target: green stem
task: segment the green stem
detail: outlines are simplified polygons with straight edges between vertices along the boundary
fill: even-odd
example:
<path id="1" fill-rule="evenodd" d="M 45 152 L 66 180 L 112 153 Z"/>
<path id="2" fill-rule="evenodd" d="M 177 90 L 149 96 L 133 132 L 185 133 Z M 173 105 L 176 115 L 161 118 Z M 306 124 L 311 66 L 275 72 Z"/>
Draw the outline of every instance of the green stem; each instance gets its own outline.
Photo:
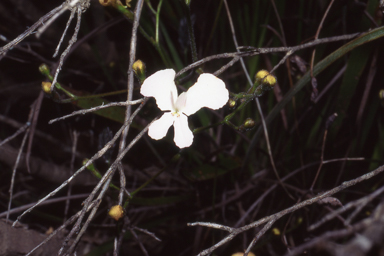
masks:
<path id="1" fill-rule="evenodd" d="M 163 172 L 168 168 L 166 167 L 164 167 L 164 168 L 157 172 L 152 178 L 147 181 L 134 191 L 131 193 L 130 193 L 132 197 L 136 194 L 142 189 L 145 187 L 161 174 Z"/>
<path id="2" fill-rule="evenodd" d="M 99 98 L 107 96 L 115 95 L 125 93 L 128 91 L 126 89 L 122 90 L 111 92 L 93 95 L 86 96 L 80 97 L 82 96 L 77 96 L 68 91 L 64 88 L 57 82 L 56 81 L 55 87 L 59 90 L 63 91 L 66 95 L 70 97 L 70 99 L 59 100 L 60 103 L 67 103 L 72 102 L 78 100 L 94 98 Z M 41 73 L 47 77 L 50 81 L 53 81 L 53 77 L 54 76 L 50 75 L 50 71 L 47 65 L 46 64 L 42 64 L 39 69 Z"/>
<path id="3" fill-rule="evenodd" d="M 145 30 L 139 25 L 138 29 L 141 34 L 153 45 L 158 52 L 161 58 L 166 65 L 166 66 L 170 67 L 171 66 L 169 62 L 165 56 L 164 51 L 156 41 L 156 40 L 149 36 Z M 127 18 L 128 18 L 128 20 L 132 22 L 134 17 L 133 12 L 130 10 L 125 8 L 122 4 L 117 2 L 117 3 L 114 7 Z"/>
<path id="4" fill-rule="evenodd" d="M 161 7 L 163 0 L 160 0 L 160 1 L 157 8 L 156 17 L 156 28 L 155 39 L 157 46 L 159 43 L 159 25 L 160 21 L 159 20 Z"/>
<path id="5" fill-rule="evenodd" d="M 93 95 L 85 96 L 79 97 L 81 96 L 73 96 L 73 97 L 69 99 L 61 100 L 61 103 L 67 103 L 72 102 L 78 100 L 86 99 L 97 98 L 102 98 L 102 97 L 114 95 L 126 93 L 127 92 L 126 88 L 125 90 L 121 90 L 112 92 L 105 93 Z"/>

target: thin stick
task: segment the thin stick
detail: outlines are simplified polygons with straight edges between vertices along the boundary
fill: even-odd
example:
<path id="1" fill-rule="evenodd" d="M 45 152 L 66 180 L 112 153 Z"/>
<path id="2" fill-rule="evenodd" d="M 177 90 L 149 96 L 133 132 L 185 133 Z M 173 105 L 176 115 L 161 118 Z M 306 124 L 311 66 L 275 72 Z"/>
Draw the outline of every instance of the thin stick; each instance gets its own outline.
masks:
<path id="1" fill-rule="evenodd" d="M 8 222 L 9 218 L 9 213 L 11 208 L 12 202 L 13 192 L 14 186 L 14 182 L 17 168 L 20 161 L 20 158 L 25 144 L 28 137 L 29 131 L 28 129 L 27 131 L 24 135 L 23 140 L 20 147 L 16 160 L 12 173 L 11 184 L 9 191 L 10 196 L 9 199 L 7 214 L 6 219 Z"/>
<path id="2" fill-rule="evenodd" d="M 88 194 L 80 194 L 74 195 L 55 198 L 49 199 L 42 203 L 40 204 L 43 205 L 47 205 L 52 204 L 58 202 L 65 201 L 69 199 L 71 200 L 76 199 L 85 198 L 90 194 L 86 193 Z M 0 218 L 2 218 L 6 216 L 8 212 L 10 213 L 8 214 L 14 214 L 25 210 L 34 205 L 36 203 L 31 203 L 29 204 L 24 205 L 11 209 L 12 210 L 0 213 Z"/>
<path id="3" fill-rule="evenodd" d="M 319 25 L 314 38 L 317 40 L 321 29 L 322 29 L 324 21 L 328 14 L 330 9 L 334 2 L 334 0 L 331 0 L 331 1 L 328 6 L 325 12 Z M 310 68 L 310 72 L 312 79 L 314 79 L 313 70 L 315 54 L 316 54 L 316 49 L 314 49 L 312 53 Z M 313 100 L 317 98 L 317 94 L 318 94 L 317 90 L 314 86 L 313 91 Z"/>
<path id="4" fill-rule="evenodd" d="M 13 139 L 23 132 L 30 127 L 30 122 L 27 122 L 26 124 L 21 127 L 12 135 L 8 137 L 2 141 L 0 143 L 0 147 Z"/>
<path id="5" fill-rule="evenodd" d="M 135 61 L 136 57 L 137 34 L 137 31 L 139 26 L 139 22 L 141 14 L 143 4 L 144 0 L 138 0 L 137 5 L 136 3 L 135 13 L 132 30 L 130 49 L 129 58 L 129 65 L 127 73 L 128 73 L 128 80 L 127 89 L 128 87 L 127 102 L 128 102 L 132 101 L 134 84 L 134 78 L 133 65 Z M 120 141 L 119 150 L 123 149 L 125 146 L 125 141 L 128 134 L 129 129 L 128 125 L 123 132 L 122 137 Z M 130 119 L 131 111 L 131 105 L 127 105 L 125 119 L 126 120 Z"/>
<path id="6" fill-rule="evenodd" d="M 60 71 L 62 67 L 64 60 L 66 56 L 69 52 L 72 46 L 77 40 L 78 33 L 80 28 L 81 18 L 82 9 L 79 7 L 76 9 L 74 9 L 70 12 L 75 12 L 77 9 L 77 21 L 74 33 L 71 39 L 70 40 L 68 45 L 64 52 L 61 54 L 59 64 L 56 70 L 53 81 L 52 80 L 51 91 L 52 91 L 57 81 L 57 78 Z"/>
<path id="7" fill-rule="evenodd" d="M 75 129 L 72 134 L 73 141 L 72 144 L 72 150 L 70 166 L 70 175 L 72 175 L 73 174 L 75 157 L 76 156 L 77 142 L 78 142 L 79 132 L 78 133 Z M 64 219 L 66 220 L 69 208 L 70 202 L 70 200 L 69 199 L 72 192 L 72 184 L 69 184 L 68 186 L 67 197 L 68 195 L 68 200 L 66 200 L 65 208 L 64 213 Z"/>
<path id="8" fill-rule="evenodd" d="M 44 97 L 44 92 L 42 91 L 40 91 L 39 95 L 34 104 L 34 108 L 32 116 L 33 116 L 31 122 L 31 127 L 29 133 L 29 137 L 26 155 L 26 159 L 25 157 L 28 173 L 30 173 L 30 167 L 29 163 L 31 151 L 34 135 L 35 135 L 36 127 L 39 115 L 42 102 L 42 101 Z"/>
<path id="9" fill-rule="evenodd" d="M 66 34 L 71 22 L 72 21 L 74 17 L 75 11 L 71 11 L 71 13 L 66 25 L 65 30 L 63 32 L 59 42 L 53 55 L 53 57 L 54 59 L 57 55 L 59 51 L 61 45 Z"/>
<path id="10" fill-rule="evenodd" d="M 135 105 L 136 104 L 141 103 L 145 100 L 143 99 L 145 98 L 133 101 L 119 102 L 114 102 L 99 106 L 88 109 L 84 109 L 72 112 L 71 114 L 65 116 L 50 120 L 49 123 L 50 124 L 54 123 L 55 122 L 60 121 L 73 116 L 82 114 L 83 115 L 87 113 L 89 113 L 97 111 L 101 109 L 108 108 L 108 107 L 121 106 Z"/>

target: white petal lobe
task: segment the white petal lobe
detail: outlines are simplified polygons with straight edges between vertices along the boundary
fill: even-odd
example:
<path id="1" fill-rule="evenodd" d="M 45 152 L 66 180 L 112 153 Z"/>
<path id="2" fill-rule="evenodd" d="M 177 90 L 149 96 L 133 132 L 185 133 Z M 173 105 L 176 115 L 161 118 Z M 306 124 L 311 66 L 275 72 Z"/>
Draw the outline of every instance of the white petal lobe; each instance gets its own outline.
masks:
<path id="1" fill-rule="evenodd" d="M 153 139 L 157 140 L 161 139 L 166 136 L 167 132 L 174 122 L 175 119 L 173 115 L 169 112 L 165 113 L 157 120 L 152 123 L 149 127 L 148 131 L 148 135 Z"/>
<path id="2" fill-rule="evenodd" d="M 213 109 L 218 109 L 224 106 L 227 102 L 229 98 L 229 94 L 224 82 L 220 79 L 211 74 L 204 74 L 200 75 L 197 82 L 186 92 L 186 99 L 185 106 L 182 112 L 189 116 L 189 115 L 193 114 L 203 107 L 207 107 Z"/>
<path id="3" fill-rule="evenodd" d="M 191 130 L 189 129 L 187 116 L 186 116 L 182 114 L 177 118 L 175 120 L 174 125 L 174 129 L 175 133 L 174 138 L 175 143 L 179 148 L 183 148 L 188 147 L 192 144 L 193 140 L 193 134 Z"/>
<path id="4" fill-rule="evenodd" d="M 164 69 L 166 70 L 161 70 L 148 77 L 143 83 L 141 87 L 140 93 L 144 96 L 149 97 L 154 97 L 159 108 L 164 111 L 169 110 L 173 111 L 176 100 L 178 96 L 176 86 L 174 81 L 175 75 L 175 71 L 172 69 Z"/>

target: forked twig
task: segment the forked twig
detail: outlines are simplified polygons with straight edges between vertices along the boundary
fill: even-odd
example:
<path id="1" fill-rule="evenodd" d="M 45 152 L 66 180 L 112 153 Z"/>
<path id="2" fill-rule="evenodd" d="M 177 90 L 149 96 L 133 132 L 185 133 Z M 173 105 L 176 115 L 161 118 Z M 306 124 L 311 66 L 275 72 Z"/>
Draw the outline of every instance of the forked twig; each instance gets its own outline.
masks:
<path id="1" fill-rule="evenodd" d="M 228 235 L 216 244 L 209 248 L 203 251 L 198 254 L 200 256 L 207 255 L 211 253 L 216 249 L 222 245 L 232 240 L 236 236 L 241 233 L 253 228 L 257 227 L 265 223 L 271 222 L 272 223 L 284 216 L 297 210 L 317 202 L 323 199 L 341 191 L 356 184 L 369 179 L 383 172 L 384 170 L 384 165 L 374 170 L 355 179 L 348 181 L 344 182 L 340 185 L 332 189 L 322 193 L 307 200 L 303 201 L 277 213 L 263 218 L 250 224 L 244 226 L 239 228 L 232 228 L 220 225 L 221 224 L 201 223 L 203 222 L 190 223 L 187 225 L 192 226 L 206 226 L 211 228 L 222 229 L 226 229 L 229 233 Z"/>
<path id="2" fill-rule="evenodd" d="M 28 36 L 32 34 L 35 30 L 54 15 L 63 9 L 66 5 L 66 3 L 64 3 L 59 6 L 55 8 L 51 11 L 42 17 L 35 23 L 24 32 L 21 34 L 16 38 L 4 46 L 0 48 L 0 60 L 3 58 L 8 51 L 18 44 Z"/>
<path id="3" fill-rule="evenodd" d="M 280 47 L 264 48 L 260 48 L 249 46 L 240 46 L 239 49 L 244 51 L 240 52 L 224 53 L 210 56 L 202 59 L 193 63 L 182 69 L 176 73 L 176 77 L 177 77 L 188 71 L 197 67 L 205 63 L 216 59 L 231 58 L 236 58 L 237 62 L 240 58 L 238 57 L 249 57 L 262 54 L 274 53 L 283 52 L 287 52 L 292 51 L 291 55 L 292 54 L 297 51 L 315 46 L 321 44 L 340 41 L 345 40 L 349 40 L 356 37 L 362 33 L 356 33 L 352 34 L 344 35 L 318 39 L 301 45 L 290 47 Z M 224 71 L 221 67 L 220 71 L 222 72 Z M 227 68 L 231 66 L 232 65 L 228 65 Z"/>

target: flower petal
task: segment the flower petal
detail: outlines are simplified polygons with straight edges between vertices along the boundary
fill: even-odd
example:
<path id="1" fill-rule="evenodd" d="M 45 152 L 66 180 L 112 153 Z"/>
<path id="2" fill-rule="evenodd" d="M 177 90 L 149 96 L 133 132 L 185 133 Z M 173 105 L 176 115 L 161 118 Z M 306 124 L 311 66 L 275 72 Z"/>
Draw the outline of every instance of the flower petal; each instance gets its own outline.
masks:
<path id="1" fill-rule="evenodd" d="M 184 92 L 180 94 L 176 101 L 175 108 L 177 111 L 181 113 L 183 109 L 185 109 L 186 102 L 187 98 L 187 94 L 188 93 Z"/>
<path id="2" fill-rule="evenodd" d="M 164 69 L 166 70 L 161 70 L 157 72 L 145 79 L 141 87 L 140 93 L 147 97 L 154 97 L 159 108 L 164 111 L 169 110 L 174 110 L 174 106 L 178 96 L 176 86 L 174 82 L 175 75 L 175 71 L 172 69 Z"/>
<path id="3" fill-rule="evenodd" d="M 152 123 L 149 127 L 148 131 L 148 135 L 153 139 L 157 140 L 161 139 L 166 136 L 167 132 L 172 124 L 174 123 L 175 119 L 175 118 L 170 112 L 166 112 L 168 113 L 165 113 L 157 120 Z"/>
<path id="4" fill-rule="evenodd" d="M 188 147 L 192 144 L 193 140 L 193 134 L 191 130 L 189 129 L 187 116 L 183 114 L 180 115 L 180 116 L 175 119 L 174 126 L 174 139 L 175 143 L 179 148 L 183 148 Z"/>
<path id="5" fill-rule="evenodd" d="M 226 88 L 224 82 L 220 79 L 211 74 L 201 74 L 198 80 L 186 93 L 186 100 L 184 109 L 178 109 L 188 116 L 196 112 L 203 107 L 207 107 L 213 109 L 219 109 L 228 102 L 229 96 L 228 90 Z"/>

